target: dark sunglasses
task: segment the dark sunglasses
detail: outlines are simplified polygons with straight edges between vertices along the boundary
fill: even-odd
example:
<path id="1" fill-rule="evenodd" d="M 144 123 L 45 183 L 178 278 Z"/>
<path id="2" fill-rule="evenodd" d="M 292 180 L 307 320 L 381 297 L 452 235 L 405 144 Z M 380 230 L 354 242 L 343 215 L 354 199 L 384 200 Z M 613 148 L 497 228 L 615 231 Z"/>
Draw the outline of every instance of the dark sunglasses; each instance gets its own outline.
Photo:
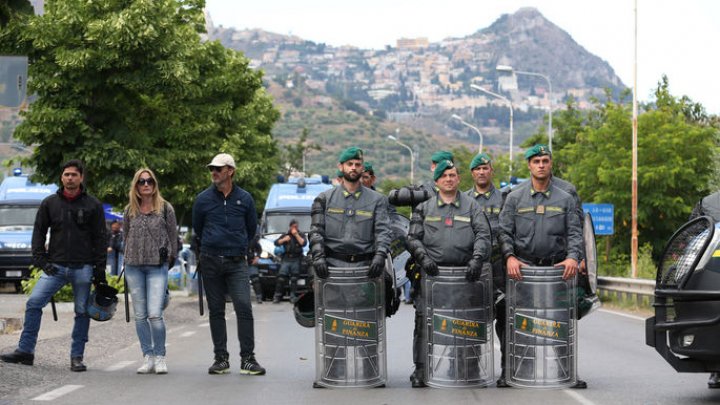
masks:
<path id="1" fill-rule="evenodd" d="M 224 166 L 208 166 L 209 171 L 213 172 L 222 172 Z"/>
<path id="2" fill-rule="evenodd" d="M 155 180 L 152 178 L 148 178 L 146 179 L 142 178 L 137 181 L 137 183 L 138 185 L 143 186 L 147 184 L 148 185 L 152 186 L 155 184 Z"/>

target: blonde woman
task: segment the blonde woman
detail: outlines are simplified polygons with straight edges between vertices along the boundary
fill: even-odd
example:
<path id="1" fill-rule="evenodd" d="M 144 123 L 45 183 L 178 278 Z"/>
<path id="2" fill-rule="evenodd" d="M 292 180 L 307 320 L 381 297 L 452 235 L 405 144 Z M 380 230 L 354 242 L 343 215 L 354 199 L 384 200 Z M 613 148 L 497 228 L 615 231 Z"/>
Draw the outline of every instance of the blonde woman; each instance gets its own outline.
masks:
<path id="1" fill-rule="evenodd" d="M 172 205 L 164 200 L 160 193 L 157 178 L 149 168 L 142 168 L 135 173 L 129 191 L 129 203 L 125 210 L 123 226 L 125 238 L 125 271 L 128 287 L 131 295 L 137 333 L 145 363 L 136 372 L 140 374 L 166 374 L 167 370 L 165 345 L 166 331 L 163 316 L 163 304 L 168 281 L 168 265 L 174 261 L 177 250 L 177 233 L 176 218 Z"/>

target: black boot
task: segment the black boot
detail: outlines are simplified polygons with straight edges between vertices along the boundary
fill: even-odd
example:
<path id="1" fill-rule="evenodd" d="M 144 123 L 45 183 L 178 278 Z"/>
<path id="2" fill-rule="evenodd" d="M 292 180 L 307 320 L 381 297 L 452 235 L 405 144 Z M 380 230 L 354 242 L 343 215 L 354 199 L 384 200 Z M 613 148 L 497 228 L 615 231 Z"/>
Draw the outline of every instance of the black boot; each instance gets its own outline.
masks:
<path id="1" fill-rule="evenodd" d="M 416 363 L 414 372 L 410 376 L 410 380 L 412 388 L 421 388 L 426 387 L 424 374 L 424 364 L 420 363 Z"/>
<path id="2" fill-rule="evenodd" d="M 14 352 L 7 354 L 0 355 L 0 361 L 8 363 L 14 363 L 19 364 L 28 365 L 32 366 L 34 361 L 34 354 L 22 352 L 16 349 Z"/>
<path id="3" fill-rule="evenodd" d="M 720 388 L 720 373 L 718 372 L 712 372 L 708 381 L 708 388 L 715 389 Z"/>
<path id="4" fill-rule="evenodd" d="M 251 278 L 251 283 L 256 296 L 256 301 L 258 304 L 262 304 L 263 300 L 262 287 L 258 276 Z"/>
<path id="5" fill-rule="evenodd" d="M 496 387 L 499 388 L 506 388 L 511 387 L 509 386 L 511 385 L 507 384 L 505 374 L 505 369 L 503 368 L 500 376 L 496 382 Z"/>
<path id="6" fill-rule="evenodd" d="M 70 367 L 71 371 L 78 372 L 83 372 L 87 370 L 86 366 L 83 362 L 83 358 L 84 357 L 80 356 L 79 357 L 75 357 L 71 358 L 71 365 Z"/>

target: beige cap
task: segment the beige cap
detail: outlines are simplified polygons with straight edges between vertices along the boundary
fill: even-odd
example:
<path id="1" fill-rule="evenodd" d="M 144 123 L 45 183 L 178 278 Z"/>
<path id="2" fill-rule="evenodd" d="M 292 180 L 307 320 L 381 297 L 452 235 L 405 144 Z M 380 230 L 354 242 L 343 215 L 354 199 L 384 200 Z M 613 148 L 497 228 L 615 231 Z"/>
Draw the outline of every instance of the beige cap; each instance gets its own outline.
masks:
<path id="1" fill-rule="evenodd" d="M 220 153 L 213 158 L 211 162 L 206 166 L 211 167 L 219 167 L 228 166 L 234 169 L 236 168 L 235 162 L 232 156 L 226 153 Z"/>

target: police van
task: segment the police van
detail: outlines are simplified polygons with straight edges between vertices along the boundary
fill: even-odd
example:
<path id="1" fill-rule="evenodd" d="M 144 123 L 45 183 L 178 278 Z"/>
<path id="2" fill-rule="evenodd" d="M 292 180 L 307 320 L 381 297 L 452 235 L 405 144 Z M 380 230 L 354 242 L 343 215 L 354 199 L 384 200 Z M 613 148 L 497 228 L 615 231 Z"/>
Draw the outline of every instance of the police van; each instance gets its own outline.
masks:
<path id="1" fill-rule="evenodd" d="M 311 224 L 311 207 L 314 200 L 319 194 L 333 187 L 326 176 L 298 177 L 290 177 L 286 182 L 280 175 L 278 183 L 271 186 L 262 215 L 260 223 L 260 243 L 262 251 L 258 265 L 259 276 L 264 297 L 272 297 L 274 292 L 278 273 L 282 258 L 275 255 L 275 240 L 288 231 L 290 221 L 294 219 L 298 222 L 299 230 L 307 237 Z M 302 292 L 308 288 L 308 244 L 304 248 L 305 258 L 302 263 L 298 285 L 298 293 Z"/>
<path id="2" fill-rule="evenodd" d="M 36 214 L 42 200 L 57 191 L 57 185 L 47 185 L 34 183 L 18 169 L 15 169 L 12 177 L 7 177 L 0 185 L 0 283 L 13 283 L 17 292 L 22 292 L 21 281 L 30 277 L 29 267 L 32 259 L 31 246 L 32 235 Z"/>

